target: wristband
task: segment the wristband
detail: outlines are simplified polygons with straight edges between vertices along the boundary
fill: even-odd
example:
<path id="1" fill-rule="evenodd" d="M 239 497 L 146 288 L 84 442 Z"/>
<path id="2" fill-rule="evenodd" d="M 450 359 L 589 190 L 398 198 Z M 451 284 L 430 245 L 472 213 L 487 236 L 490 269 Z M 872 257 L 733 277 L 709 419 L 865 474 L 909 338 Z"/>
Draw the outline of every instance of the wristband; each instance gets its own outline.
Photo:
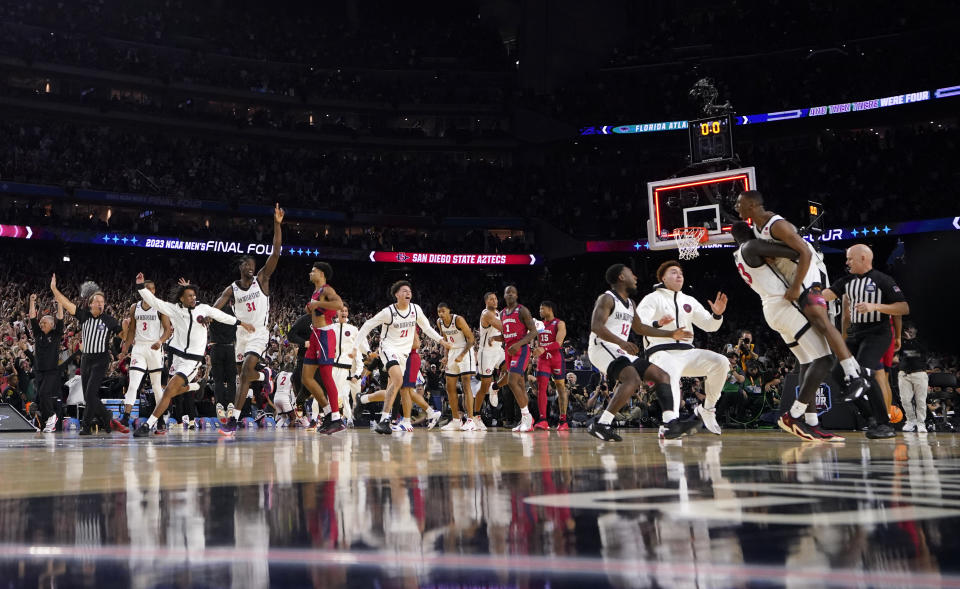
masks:
<path id="1" fill-rule="evenodd" d="M 652 327 L 656 328 L 660 328 L 659 322 L 655 320 L 655 321 L 652 322 Z"/>
<path id="2" fill-rule="evenodd" d="M 237 327 L 241 326 L 242 322 L 238 319 L 236 319 L 236 321 L 235 326 Z"/>
<path id="3" fill-rule="evenodd" d="M 723 316 L 715 313 L 712 313 L 713 318 L 717 320 L 722 320 Z"/>

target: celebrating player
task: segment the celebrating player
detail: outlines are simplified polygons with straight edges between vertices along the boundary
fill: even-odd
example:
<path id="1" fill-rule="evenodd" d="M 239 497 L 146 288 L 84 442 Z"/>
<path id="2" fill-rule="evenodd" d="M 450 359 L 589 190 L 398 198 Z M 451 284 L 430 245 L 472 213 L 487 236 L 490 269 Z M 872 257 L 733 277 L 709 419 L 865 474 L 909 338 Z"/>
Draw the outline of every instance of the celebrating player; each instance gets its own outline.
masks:
<path id="1" fill-rule="evenodd" d="M 605 277 L 610 289 L 598 297 L 592 315 L 588 354 L 591 364 L 606 377 L 608 386 L 615 387 L 607 407 L 600 417 L 588 426 L 588 433 L 604 441 L 621 441 L 612 424 L 614 416 L 630 399 L 645 380 L 654 382 L 655 394 L 666 415 L 673 403 L 670 377 L 663 369 L 638 356 L 639 347 L 628 340 L 631 332 L 646 336 L 679 339 L 691 338 L 693 333 L 680 329 L 669 331 L 642 324 L 631 297 L 637 293 L 637 279 L 633 272 L 623 264 L 615 264 L 607 269 Z M 674 416 L 668 423 L 665 417 L 664 437 L 671 439 L 682 436 L 690 430 L 691 424 L 700 425 L 695 419 L 684 422 Z"/>
<path id="2" fill-rule="evenodd" d="M 255 331 L 251 334 L 238 330 L 235 346 L 238 364 L 242 362 L 239 385 L 236 392 L 234 404 L 227 407 L 229 419 L 225 427 L 229 431 L 234 431 L 252 381 L 261 380 L 268 396 L 273 383 L 269 369 L 264 373 L 259 372 L 256 367 L 269 342 L 269 281 L 278 263 L 282 247 L 281 225 L 284 217 L 284 212 L 276 203 L 274 213 L 274 226 L 273 249 L 264 266 L 255 274 L 255 259 L 250 256 L 244 256 L 239 264 L 240 278 L 225 288 L 218 300 L 212 306 L 218 310 L 231 301 L 237 319 L 255 326 Z"/>
<path id="3" fill-rule="evenodd" d="M 139 273 L 136 278 L 138 293 L 142 300 L 169 318 L 174 330 L 169 349 L 174 357 L 170 371 L 172 375 L 168 381 L 166 388 L 152 415 L 134 433 L 135 438 L 149 436 L 158 419 L 166 410 L 173 398 L 192 390 L 199 390 L 199 385 L 193 382 L 201 365 L 205 359 L 204 355 L 207 341 L 207 320 L 212 319 L 222 323 L 235 325 L 243 329 L 248 333 L 255 333 L 256 327 L 206 304 L 197 304 L 197 287 L 181 278 L 175 298 L 176 304 L 159 300 L 150 289 L 144 287 L 145 280 L 143 274 Z"/>
<path id="4" fill-rule="evenodd" d="M 454 314 L 446 303 L 440 302 L 437 308 L 438 316 L 437 323 L 438 329 L 445 341 L 449 342 L 452 346 L 447 353 L 445 374 L 446 386 L 452 417 L 451 421 L 440 429 L 447 431 L 456 430 L 473 431 L 477 428 L 474 417 L 474 402 L 471 384 L 471 376 L 476 373 L 476 361 L 474 353 L 475 338 L 465 319 L 461 316 Z M 458 379 L 460 381 L 464 397 L 464 404 L 467 414 L 467 419 L 463 421 L 460 413 L 456 389 Z"/>
<path id="5" fill-rule="evenodd" d="M 152 390 L 157 404 L 163 396 L 163 389 L 161 381 L 161 375 L 163 368 L 163 343 L 169 339 L 173 331 L 169 318 L 143 300 L 132 305 L 129 310 L 129 318 L 124 334 L 120 359 L 121 363 L 132 343 L 127 390 L 124 397 L 124 413 L 120 423 L 129 428 L 131 410 L 144 376 L 149 375 Z M 156 289 L 154 281 L 145 281 L 143 285 L 155 295 Z"/>
<path id="6" fill-rule="evenodd" d="M 817 391 L 835 363 L 825 336 L 809 328 L 810 324 L 797 303 L 790 302 L 784 296 L 790 284 L 774 265 L 766 262 L 764 258 L 794 258 L 799 257 L 793 249 L 781 244 L 756 239 L 750 227 L 745 222 L 737 222 L 732 225 L 732 235 L 740 246 L 734 253 L 735 264 L 743 280 L 761 297 L 764 317 L 770 327 L 779 333 L 800 364 L 800 386 L 798 398 L 780 418 L 778 424 L 783 430 L 807 441 L 843 442 L 845 438 L 822 430 L 819 425 L 815 401 Z"/>
<path id="7" fill-rule="evenodd" d="M 358 338 L 361 351 L 365 354 L 370 350 L 368 339 L 370 332 L 380 325 L 380 358 L 388 375 L 387 392 L 381 417 L 374 429 L 377 433 L 391 434 L 390 418 L 394 401 L 403 384 L 403 368 L 413 347 L 415 333 L 417 326 L 430 338 L 440 343 L 447 351 L 454 347 L 432 328 L 429 321 L 419 305 L 411 303 L 412 287 L 408 281 L 402 280 L 393 284 L 390 289 L 390 294 L 395 297 L 395 303 L 383 309 L 361 326 Z"/>

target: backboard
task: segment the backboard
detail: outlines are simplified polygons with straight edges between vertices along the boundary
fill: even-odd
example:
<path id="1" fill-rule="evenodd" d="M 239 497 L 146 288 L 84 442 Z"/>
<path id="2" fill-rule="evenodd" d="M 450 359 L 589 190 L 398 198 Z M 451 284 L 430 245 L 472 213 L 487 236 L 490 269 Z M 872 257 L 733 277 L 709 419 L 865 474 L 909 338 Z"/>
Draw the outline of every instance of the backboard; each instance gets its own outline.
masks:
<path id="1" fill-rule="evenodd" d="M 647 184 L 649 206 L 648 239 L 650 249 L 659 250 L 677 248 L 673 235 L 675 230 L 681 227 L 706 227 L 708 231 L 708 243 L 733 243 L 730 231 L 732 223 L 739 219 L 734 208 L 737 196 L 743 191 L 757 188 L 754 167 L 736 169 L 651 182 Z"/>

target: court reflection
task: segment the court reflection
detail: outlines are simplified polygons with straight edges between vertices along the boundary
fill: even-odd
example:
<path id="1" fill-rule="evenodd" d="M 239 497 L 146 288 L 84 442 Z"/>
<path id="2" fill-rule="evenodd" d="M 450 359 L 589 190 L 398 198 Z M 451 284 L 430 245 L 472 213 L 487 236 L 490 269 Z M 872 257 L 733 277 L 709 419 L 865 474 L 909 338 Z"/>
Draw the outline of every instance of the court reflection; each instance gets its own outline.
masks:
<path id="1" fill-rule="evenodd" d="M 23 586 L 93 586 L 108 583 L 139 588 L 166 586 L 192 587 L 357 586 L 417 587 L 434 585 L 511 586 L 574 585 L 626 587 L 738 587 L 762 581 L 775 585 L 909 584 L 909 573 L 934 580 L 958 572 L 951 556 L 960 546 L 952 531 L 960 519 L 960 470 L 955 447 L 913 435 L 883 450 L 890 459 L 870 456 L 871 444 L 833 446 L 708 437 L 659 442 L 652 435 L 631 437 L 620 445 L 599 446 L 579 435 L 517 436 L 481 433 L 383 438 L 351 431 L 335 442 L 310 435 L 261 443 L 214 445 L 198 459 L 171 459 L 162 447 L 131 445 L 116 465 L 124 483 L 111 491 L 0 499 L 0 576 L 23 581 Z M 91 453 L 80 453 L 67 479 L 97 471 Z M 209 471 L 232 469 L 237 483 L 215 484 Z"/>

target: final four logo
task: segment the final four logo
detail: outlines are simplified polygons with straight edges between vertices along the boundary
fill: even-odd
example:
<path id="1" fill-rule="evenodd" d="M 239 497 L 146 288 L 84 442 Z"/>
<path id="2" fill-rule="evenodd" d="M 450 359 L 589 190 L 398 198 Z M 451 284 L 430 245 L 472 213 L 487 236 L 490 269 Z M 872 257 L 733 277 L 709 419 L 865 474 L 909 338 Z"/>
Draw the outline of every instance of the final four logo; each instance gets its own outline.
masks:
<path id="1" fill-rule="evenodd" d="M 830 386 L 826 384 L 821 384 L 816 393 L 816 403 L 818 415 L 820 415 L 828 411 L 832 408 L 832 398 Z M 797 394 L 799 397 L 799 385 L 797 388 Z"/>

